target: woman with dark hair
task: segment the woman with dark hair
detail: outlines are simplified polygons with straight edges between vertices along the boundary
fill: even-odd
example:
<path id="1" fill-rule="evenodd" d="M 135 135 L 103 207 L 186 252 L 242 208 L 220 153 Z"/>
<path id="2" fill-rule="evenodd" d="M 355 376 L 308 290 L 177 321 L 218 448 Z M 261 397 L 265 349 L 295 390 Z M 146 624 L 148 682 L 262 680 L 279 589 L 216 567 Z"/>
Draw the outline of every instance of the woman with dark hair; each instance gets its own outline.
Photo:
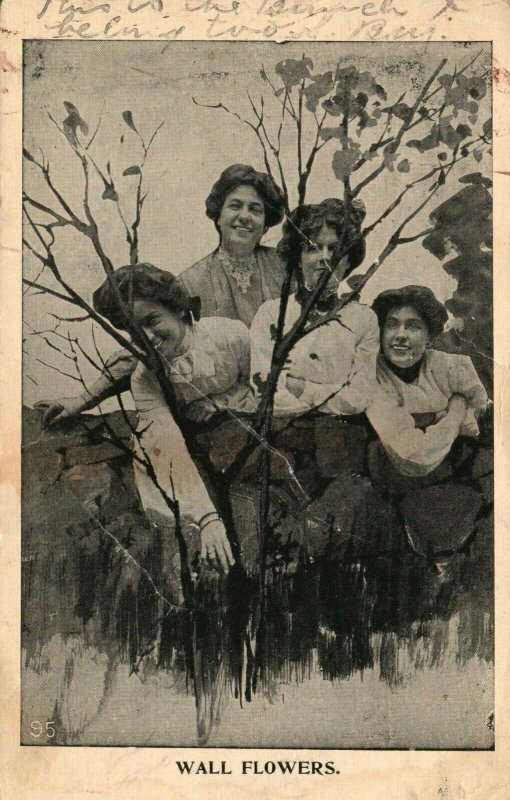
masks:
<path id="1" fill-rule="evenodd" d="M 316 407 L 324 414 L 351 415 L 363 412 L 372 399 L 375 388 L 375 372 L 379 341 L 377 319 L 369 307 L 353 300 L 335 313 L 341 291 L 350 291 L 346 279 L 361 263 L 365 254 L 365 243 L 361 233 L 361 225 L 366 212 L 361 201 L 352 201 L 347 220 L 343 200 L 327 199 L 320 203 L 298 207 L 285 224 L 278 251 L 283 260 L 293 258 L 297 264 L 297 292 L 289 297 L 286 316 L 285 332 L 297 321 L 307 300 L 326 270 L 332 274 L 312 314 L 312 319 L 328 316 L 331 320 L 307 334 L 295 345 L 281 374 L 274 400 L 275 415 L 282 416 L 302 414 Z M 278 318 L 280 300 L 265 302 L 256 315 L 251 328 L 253 381 L 255 385 L 269 373 L 274 342 L 272 334 Z M 339 247 L 348 250 L 333 271 L 330 262 Z"/>
<path id="2" fill-rule="evenodd" d="M 378 394 L 367 415 L 392 463 L 400 474 L 411 476 L 425 475 L 433 471 L 449 453 L 455 439 L 460 435 L 476 437 L 479 433 L 477 418 L 487 407 L 487 394 L 468 356 L 443 352 L 432 348 L 431 343 L 443 331 L 447 318 L 447 312 L 428 287 L 411 285 L 400 289 L 383 291 L 371 305 L 377 316 L 381 333 L 381 350 L 377 365 Z"/>
<path id="3" fill-rule="evenodd" d="M 377 318 L 372 310 L 353 299 L 340 309 L 340 294 L 351 290 L 345 280 L 364 258 L 365 246 L 361 231 L 366 209 L 360 201 L 352 201 L 348 212 L 340 199 L 327 199 L 319 203 L 298 207 L 286 223 L 278 250 L 283 259 L 291 259 L 297 268 L 298 291 L 289 297 L 284 330 L 288 331 L 300 316 L 303 307 L 326 271 L 329 279 L 309 319 L 322 324 L 303 336 L 292 349 L 279 378 L 274 403 L 273 444 L 293 467 L 295 475 L 311 501 L 306 507 L 297 508 L 287 481 L 275 461 L 271 480 L 285 496 L 289 508 L 295 516 L 294 539 L 302 530 L 304 551 L 313 558 L 329 553 L 330 558 L 358 562 L 365 544 L 374 537 L 370 482 L 359 475 L 363 466 L 366 433 L 361 414 L 372 401 L 376 388 L 376 361 L 379 345 Z M 280 300 L 271 300 L 262 305 L 255 317 L 250 331 L 252 352 L 252 383 L 259 387 L 270 371 Z"/>
<path id="4" fill-rule="evenodd" d="M 443 330 L 447 317 L 446 310 L 427 287 L 414 285 L 382 292 L 375 300 L 372 306 L 378 318 L 381 335 L 381 350 L 377 365 L 378 390 L 374 401 L 366 413 L 379 439 L 369 446 L 369 467 L 372 480 L 386 498 L 390 499 L 408 539 L 416 551 L 437 560 L 462 548 L 471 539 L 479 515 L 491 500 L 484 496 L 483 483 L 471 477 L 477 470 L 480 475 L 490 472 L 481 447 L 474 441 L 479 435 L 478 421 L 488 406 L 487 394 L 468 356 L 438 351 L 430 345 Z M 479 456 L 485 464 L 476 467 Z"/>
<path id="5" fill-rule="evenodd" d="M 284 199 L 281 191 L 268 174 L 259 172 L 249 165 L 233 164 L 223 171 L 206 200 L 206 214 L 214 223 L 220 238 L 219 246 L 209 255 L 182 273 L 179 277 L 190 294 L 201 297 L 203 316 L 222 316 L 240 320 L 249 327 L 259 306 L 267 300 L 279 297 L 285 272 L 283 265 L 274 249 L 260 245 L 260 241 L 265 232 L 282 221 L 284 214 Z"/>
<path id="6" fill-rule="evenodd" d="M 249 165 L 234 164 L 224 170 L 206 200 L 206 214 L 214 223 L 220 237 L 220 243 L 215 251 L 180 274 L 179 279 L 190 297 L 199 297 L 202 317 L 218 316 L 241 321 L 249 328 L 259 306 L 267 300 L 279 297 L 285 273 L 285 268 L 275 249 L 260 245 L 260 239 L 269 228 L 280 223 L 284 215 L 284 199 L 281 191 L 268 174 L 259 172 Z M 47 427 L 88 409 L 110 396 L 129 387 L 129 378 L 136 366 L 136 359 L 124 349 L 116 352 L 107 360 L 105 370 L 89 391 L 76 397 L 61 398 L 55 401 L 38 403 L 38 407 L 45 409 L 43 426 Z"/>
<path id="7" fill-rule="evenodd" d="M 219 408 L 252 409 L 252 395 L 248 383 L 250 358 L 249 332 L 241 321 L 222 318 L 198 319 L 196 298 L 190 298 L 180 282 L 170 273 L 148 264 L 121 267 L 97 289 L 93 296 L 94 308 L 117 328 L 125 328 L 123 312 L 119 306 L 118 295 L 127 304 L 133 320 L 140 326 L 163 359 L 168 377 L 174 386 L 180 412 L 187 420 L 202 421 L 209 418 Z M 159 484 L 171 498 L 175 492 L 184 521 L 200 526 L 202 537 L 202 555 L 226 570 L 233 562 L 224 526 L 193 461 L 186 447 L 182 434 L 165 401 L 154 373 L 139 361 L 131 378 L 130 386 L 138 414 L 138 452 L 144 458 L 149 457 Z M 136 482 L 145 511 L 159 520 L 172 516 L 155 482 L 135 459 Z"/>

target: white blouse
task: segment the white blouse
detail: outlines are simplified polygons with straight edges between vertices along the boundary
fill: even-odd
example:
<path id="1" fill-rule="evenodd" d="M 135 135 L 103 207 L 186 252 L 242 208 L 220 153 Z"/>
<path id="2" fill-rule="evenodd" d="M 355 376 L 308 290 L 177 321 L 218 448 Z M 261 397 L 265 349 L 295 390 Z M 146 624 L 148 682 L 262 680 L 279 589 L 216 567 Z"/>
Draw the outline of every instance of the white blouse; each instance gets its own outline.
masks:
<path id="1" fill-rule="evenodd" d="M 379 348 L 379 330 L 376 316 L 368 306 L 351 301 L 338 312 L 337 318 L 311 331 L 296 343 L 280 376 L 274 400 L 274 416 L 299 415 L 314 409 L 326 414 L 349 415 L 363 412 L 373 399 L 376 388 L 376 359 Z M 252 382 L 255 388 L 260 379 L 265 380 L 269 372 L 274 344 L 271 331 L 277 323 L 280 299 L 267 301 L 260 307 L 253 321 L 250 332 L 251 338 Z M 285 333 L 300 316 L 301 307 L 293 294 L 288 301 L 285 328 Z M 286 388 L 286 379 L 288 374 L 305 380 L 305 389 L 298 399 Z"/>
<path id="2" fill-rule="evenodd" d="M 188 330 L 183 343 L 185 351 L 168 363 L 168 375 L 175 387 L 178 402 L 183 405 L 187 418 L 206 419 L 215 409 L 209 398 L 213 398 L 219 407 L 253 408 L 253 396 L 248 384 L 250 358 L 248 330 L 240 321 L 220 318 L 205 318 Z M 156 475 L 157 482 L 169 496 L 178 499 L 182 520 L 197 523 L 204 514 L 216 510 L 186 445 L 184 438 L 165 401 L 158 382 L 153 373 L 139 361 L 131 378 L 131 389 L 138 414 L 138 431 L 142 441 L 135 443 L 135 450 L 142 459 L 149 458 Z M 156 512 L 156 517 L 173 517 L 162 494 L 142 465 L 135 460 L 135 479 L 144 509 L 149 512 Z"/>
<path id="3" fill-rule="evenodd" d="M 408 383 L 403 381 L 390 369 L 383 355 L 378 357 L 377 370 L 378 390 L 374 401 L 367 411 L 367 415 L 392 463 L 401 474 L 409 476 L 422 476 L 434 471 L 449 453 L 455 439 L 460 435 L 476 437 L 479 433 L 476 417 L 487 407 L 488 396 L 469 357 L 430 349 L 426 350 L 416 382 Z M 453 394 L 460 394 L 465 397 L 468 407 L 463 423 L 460 425 L 448 415 L 423 430 L 417 427 L 415 418 L 422 414 L 436 414 L 447 411 L 449 401 Z"/>

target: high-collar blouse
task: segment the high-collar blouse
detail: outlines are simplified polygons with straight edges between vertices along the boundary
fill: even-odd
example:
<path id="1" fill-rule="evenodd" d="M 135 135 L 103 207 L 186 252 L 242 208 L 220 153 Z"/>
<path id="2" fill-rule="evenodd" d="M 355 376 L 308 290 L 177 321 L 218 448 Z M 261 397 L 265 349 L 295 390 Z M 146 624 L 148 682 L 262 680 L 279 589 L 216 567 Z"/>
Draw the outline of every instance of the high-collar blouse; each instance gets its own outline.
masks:
<path id="1" fill-rule="evenodd" d="M 225 262 L 218 249 L 187 269 L 178 276 L 190 296 L 199 296 L 201 300 L 201 317 L 217 316 L 240 320 L 249 328 L 259 307 L 266 301 L 280 296 L 282 284 L 285 276 L 285 267 L 273 247 L 257 246 L 254 251 L 253 271 L 247 288 L 244 292 Z"/>

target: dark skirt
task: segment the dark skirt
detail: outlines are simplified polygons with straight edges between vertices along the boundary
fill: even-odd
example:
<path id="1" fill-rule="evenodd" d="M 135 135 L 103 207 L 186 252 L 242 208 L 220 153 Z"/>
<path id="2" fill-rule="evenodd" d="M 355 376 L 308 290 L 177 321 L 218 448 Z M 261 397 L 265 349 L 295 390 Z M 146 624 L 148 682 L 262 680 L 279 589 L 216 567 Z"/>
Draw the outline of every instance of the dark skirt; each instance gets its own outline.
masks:
<path id="1" fill-rule="evenodd" d="M 377 492 L 396 514 L 396 524 L 402 528 L 410 545 L 417 553 L 432 558 L 440 558 L 466 549 L 476 534 L 480 522 L 492 511 L 492 448 L 485 443 L 470 439 L 458 437 L 448 457 L 433 471 L 424 477 L 409 477 L 401 475 L 392 464 L 379 441 L 371 441 L 368 450 L 368 468 L 370 477 Z"/>
<path id="2" fill-rule="evenodd" d="M 381 505 L 374 493 L 369 479 L 362 475 L 365 460 L 366 428 L 362 417 L 343 418 L 317 414 L 307 418 L 275 419 L 270 445 L 271 467 L 269 517 L 265 534 L 266 556 L 268 563 L 292 570 L 298 562 L 326 557 L 333 560 L 359 561 L 377 540 L 376 529 Z M 246 462 L 229 489 L 230 508 L 243 562 L 249 570 L 258 569 L 261 549 L 260 507 L 265 448 L 259 445 Z M 229 466 L 248 438 L 248 434 L 232 419 L 220 419 L 200 433 L 198 439 L 201 447 L 208 452 L 211 463 L 220 475 Z"/>

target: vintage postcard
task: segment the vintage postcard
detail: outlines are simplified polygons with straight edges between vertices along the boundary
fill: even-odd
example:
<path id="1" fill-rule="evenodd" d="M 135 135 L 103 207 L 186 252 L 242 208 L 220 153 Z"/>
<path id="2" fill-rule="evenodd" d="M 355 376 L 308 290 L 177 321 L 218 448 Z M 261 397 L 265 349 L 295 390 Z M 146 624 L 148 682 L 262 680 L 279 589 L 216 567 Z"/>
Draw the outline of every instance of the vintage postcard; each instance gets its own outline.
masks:
<path id="1" fill-rule="evenodd" d="M 2 295 L 7 312 L 2 339 L 3 549 L 5 562 L 3 792 L 11 797 L 139 797 L 294 796 L 483 799 L 508 797 L 508 655 L 507 451 L 509 334 L 507 320 L 508 92 L 509 5 L 441 0 L 419 9 L 408 0 L 378 3 L 153 1 L 75 4 L 44 1 L 2 5 Z"/>

